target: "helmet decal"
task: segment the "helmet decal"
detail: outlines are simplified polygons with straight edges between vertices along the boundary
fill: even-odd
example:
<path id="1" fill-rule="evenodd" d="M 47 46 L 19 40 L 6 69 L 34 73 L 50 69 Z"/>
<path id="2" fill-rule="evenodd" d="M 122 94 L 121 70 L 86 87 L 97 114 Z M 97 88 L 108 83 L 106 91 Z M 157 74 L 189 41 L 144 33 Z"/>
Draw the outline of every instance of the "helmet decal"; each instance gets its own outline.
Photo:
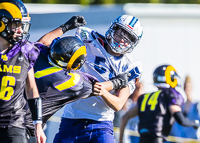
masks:
<path id="1" fill-rule="evenodd" d="M 0 32 L 4 31 L 5 27 L 5 25 L 1 20 L 1 23 Z"/>
<path id="2" fill-rule="evenodd" d="M 130 27 L 132 30 L 135 24 L 138 20 L 137 18 L 133 17 L 134 18 L 130 21 L 129 25 L 126 26 Z"/>
<path id="3" fill-rule="evenodd" d="M 174 71 L 176 72 L 175 68 L 169 65 L 170 66 L 167 66 L 165 71 L 166 83 L 168 84 L 173 88 L 175 88 L 177 86 L 178 82 L 176 78 L 175 77 L 174 81 L 172 81 L 171 76 L 171 72 L 175 72 Z"/>
<path id="4" fill-rule="evenodd" d="M 153 77 L 154 85 L 158 87 L 163 87 L 167 88 L 171 87 L 174 88 L 178 86 L 180 86 L 180 77 L 178 75 L 176 70 L 173 66 L 169 65 L 160 65 L 162 66 L 158 66 L 155 70 L 153 74 Z"/>
<path id="5" fill-rule="evenodd" d="M 4 2 L 0 4 L 0 11 L 3 10 L 4 10 L 8 11 L 13 18 L 17 18 L 22 19 L 22 15 L 20 9 L 15 5 L 11 3 L 5 2 Z"/>
<path id="6" fill-rule="evenodd" d="M 72 66 L 77 58 L 82 55 L 86 55 L 86 48 L 87 47 L 83 46 L 81 47 L 77 50 L 76 50 L 69 61 L 68 66 L 67 64 L 67 68 L 69 71 L 72 67 Z M 74 70 L 78 69 L 80 65 L 77 65 L 79 66 L 74 69 Z"/>

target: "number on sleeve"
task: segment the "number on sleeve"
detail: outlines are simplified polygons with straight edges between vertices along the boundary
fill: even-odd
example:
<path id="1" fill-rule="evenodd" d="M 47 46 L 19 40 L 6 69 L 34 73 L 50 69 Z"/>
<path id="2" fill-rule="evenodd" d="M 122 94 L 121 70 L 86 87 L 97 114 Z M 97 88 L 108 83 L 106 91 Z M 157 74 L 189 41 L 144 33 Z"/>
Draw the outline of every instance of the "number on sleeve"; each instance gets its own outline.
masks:
<path id="1" fill-rule="evenodd" d="M 69 78 L 65 81 L 58 84 L 54 86 L 57 90 L 61 91 L 71 88 L 79 83 L 80 79 L 80 75 L 76 73 L 69 73 L 67 74 L 71 77 Z M 39 79 L 40 78 L 47 76 L 49 76 L 58 72 L 63 71 L 63 70 L 64 69 L 55 67 L 51 67 L 40 71 L 38 71 L 34 74 L 35 78 Z"/>

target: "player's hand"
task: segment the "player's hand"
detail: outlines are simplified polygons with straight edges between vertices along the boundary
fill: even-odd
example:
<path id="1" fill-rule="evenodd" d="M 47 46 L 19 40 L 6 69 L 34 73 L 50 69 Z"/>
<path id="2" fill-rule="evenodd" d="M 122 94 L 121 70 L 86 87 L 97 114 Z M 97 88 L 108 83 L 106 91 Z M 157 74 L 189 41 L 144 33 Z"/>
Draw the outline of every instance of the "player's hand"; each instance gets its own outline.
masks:
<path id="1" fill-rule="evenodd" d="M 113 84 L 113 89 L 120 89 L 126 87 L 128 83 L 128 80 L 131 75 L 130 73 L 122 73 L 124 74 L 119 74 L 119 75 L 115 77 L 110 80 Z"/>
<path id="2" fill-rule="evenodd" d="M 194 120 L 195 125 L 194 128 L 194 129 L 198 129 L 200 125 L 199 120 Z"/>
<path id="3" fill-rule="evenodd" d="M 66 23 L 60 26 L 60 27 L 62 30 L 64 34 L 66 31 L 74 29 L 78 27 L 86 25 L 86 22 L 83 16 L 78 15 L 74 15 L 76 16 L 71 17 Z"/>
<path id="4" fill-rule="evenodd" d="M 93 96 L 101 96 L 107 93 L 108 91 L 103 87 L 102 83 L 98 82 L 96 82 L 93 87 L 93 94 L 92 92 Z"/>
<path id="5" fill-rule="evenodd" d="M 37 124 L 35 125 L 35 129 L 36 135 L 37 143 L 46 143 L 46 134 L 45 136 L 44 132 L 42 128 L 42 125 L 41 124 Z"/>

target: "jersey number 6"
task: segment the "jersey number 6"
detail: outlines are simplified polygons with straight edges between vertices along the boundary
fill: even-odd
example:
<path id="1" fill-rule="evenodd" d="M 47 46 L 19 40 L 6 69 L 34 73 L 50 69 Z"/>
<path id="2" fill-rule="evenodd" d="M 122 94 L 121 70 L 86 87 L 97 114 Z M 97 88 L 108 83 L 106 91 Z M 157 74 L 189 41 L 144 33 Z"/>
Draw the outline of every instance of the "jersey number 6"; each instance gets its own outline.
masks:
<path id="1" fill-rule="evenodd" d="M 11 76 L 5 76 L 2 78 L 1 87 L 0 96 L 0 100 L 10 100 L 12 95 L 14 94 L 14 90 L 13 87 L 9 87 L 11 86 L 15 86 L 16 82 L 15 83 L 15 78 Z"/>

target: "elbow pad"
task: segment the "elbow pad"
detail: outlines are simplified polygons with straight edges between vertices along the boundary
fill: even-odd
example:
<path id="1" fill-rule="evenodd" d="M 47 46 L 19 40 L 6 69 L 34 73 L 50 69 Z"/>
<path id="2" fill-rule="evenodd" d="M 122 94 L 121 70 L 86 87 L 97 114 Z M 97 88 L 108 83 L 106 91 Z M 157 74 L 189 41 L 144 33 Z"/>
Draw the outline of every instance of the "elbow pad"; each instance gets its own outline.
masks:
<path id="1" fill-rule="evenodd" d="M 175 119 L 180 125 L 190 127 L 194 127 L 195 129 L 199 127 L 199 123 L 198 123 L 195 121 L 190 121 L 189 119 L 185 118 L 182 112 L 175 112 L 173 115 Z"/>
<path id="2" fill-rule="evenodd" d="M 42 102 L 41 98 L 31 98 L 33 99 L 29 99 L 27 100 L 29 105 L 30 110 L 32 114 L 32 119 L 34 124 L 41 123 L 42 123 Z"/>

